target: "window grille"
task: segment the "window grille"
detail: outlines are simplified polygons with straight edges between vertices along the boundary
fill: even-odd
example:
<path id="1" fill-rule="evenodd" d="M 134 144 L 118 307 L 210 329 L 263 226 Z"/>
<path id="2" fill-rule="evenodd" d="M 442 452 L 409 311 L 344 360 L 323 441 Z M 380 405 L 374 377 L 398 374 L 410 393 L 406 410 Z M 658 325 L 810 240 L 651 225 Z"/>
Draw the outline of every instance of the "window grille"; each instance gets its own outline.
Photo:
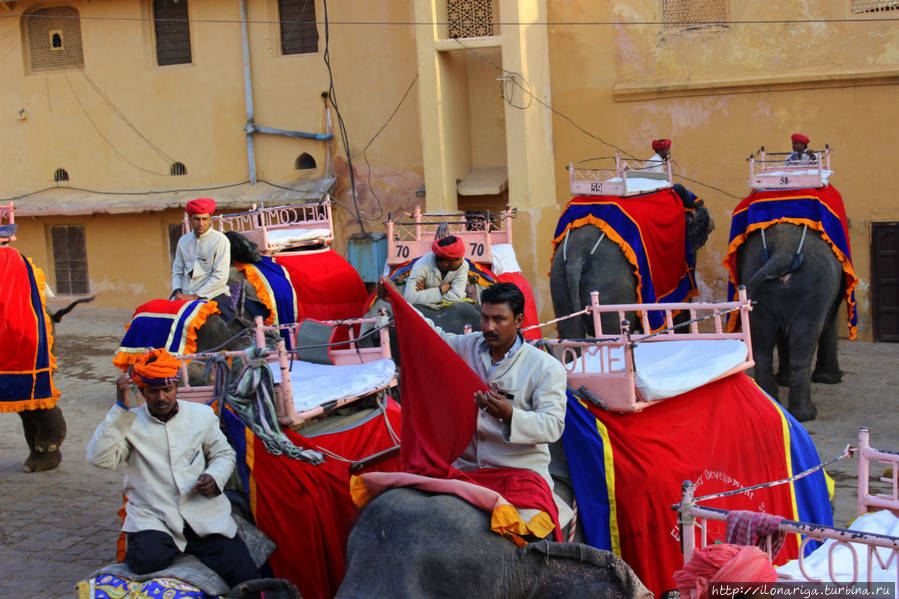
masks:
<path id="1" fill-rule="evenodd" d="M 87 295 L 90 287 L 87 266 L 87 259 L 84 226 L 60 226 L 51 228 L 51 235 L 55 273 L 56 277 L 57 293 L 63 295 Z"/>
<path id="2" fill-rule="evenodd" d="M 448 29 L 448 37 L 452 39 L 491 36 L 495 35 L 494 24 L 493 0 L 446 0 L 446 5 Z"/>
<path id="3" fill-rule="evenodd" d="M 187 170 L 185 164 L 178 162 L 176 162 L 171 165 L 170 172 L 170 176 L 183 176 L 187 174 Z"/>
<path id="4" fill-rule="evenodd" d="M 58 182 L 62 182 L 69 181 L 69 176 L 66 170 L 60 168 L 55 171 L 54 176 L 54 181 L 58 183 Z"/>
<path id="5" fill-rule="evenodd" d="M 182 64 L 190 64 L 192 60 L 188 0 L 153 0 L 153 12 L 156 42 L 157 64 L 163 66 Z"/>
<path id="6" fill-rule="evenodd" d="M 281 47 L 282 55 L 288 55 L 318 52 L 318 33 L 315 12 L 315 0 L 278 0 L 279 12 Z"/>
<path id="7" fill-rule="evenodd" d="M 307 153 L 304 153 L 298 157 L 295 164 L 295 170 L 305 170 L 312 169 L 316 168 L 316 162 L 314 158 Z"/>
<path id="8" fill-rule="evenodd" d="M 61 6 L 39 9 L 27 17 L 27 32 L 30 66 L 31 72 L 40 72 L 84 67 L 83 50 L 79 14 L 76 8 L 68 6 Z"/>
<path id="9" fill-rule="evenodd" d="M 899 10 L 899 0 L 852 0 L 852 11 L 857 14 L 868 13 L 882 12 Z"/>
<path id="10" fill-rule="evenodd" d="M 679 29 L 716 26 L 724 25 L 727 20 L 727 5 L 726 0 L 662 0 L 662 12 L 665 29 Z"/>

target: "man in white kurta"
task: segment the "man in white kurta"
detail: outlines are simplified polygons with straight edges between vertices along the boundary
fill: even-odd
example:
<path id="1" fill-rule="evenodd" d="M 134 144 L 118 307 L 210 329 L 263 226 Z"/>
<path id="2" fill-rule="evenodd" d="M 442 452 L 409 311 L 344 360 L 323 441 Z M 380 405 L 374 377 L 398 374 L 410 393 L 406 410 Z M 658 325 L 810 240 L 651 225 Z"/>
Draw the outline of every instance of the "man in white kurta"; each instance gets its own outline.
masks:
<path id="1" fill-rule="evenodd" d="M 216 301 L 223 317 L 229 321 L 234 317 L 228 284 L 231 264 L 230 243 L 226 236 L 212 227 L 212 216 L 216 207 L 214 200 L 206 198 L 189 201 L 186 207 L 192 231 L 184 235 L 179 239 L 172 268 L 172 299 L 179 300 L 186 299 L 190 300 L 203 299 Z"/>
<path id="2" fill-rule="evenodd" d="M 667 163 L 670 158 L 671 144 L 671 139 L 658 139 L 652 141 L 652 148 L 655 153 L 649 160 L 645 162 L 642 170 L 646 172 L 659 173 L 666 173 L 668 167 Z"/>
<path id="3" fill-rule="evenodd" d="M 563 365 L 552 356 L 528 344 L 520 333 L 524 310 L 524 296 L 518 287 L 511 283 L 498 283 L 484 290 L 481 295 L 481 332 L 462 335 L 447 333 L 425 318 L 431 326 L 489 387 L 488 393 L 477 392 L 474 399 L 480 409 L 475 434 L 453 466 L 463 471 L 484 468 L 515 468 L 533 471 L 545 479 L 551 491 L 555 487 L 549 470 L 550 460 L 549 444 L 561 439 L 567 407 L 566 391 L 567 381 Z M 567 526 L 573 512 L 558 495 L 552 494 L 558 510 L 560 527 Z"/>
<path id="4" fill-rule="evenodd" d="M 221 576 L 231 586 L 260 576 L 243 541 L 237 535 L 237 526 L 231 515 L 231 503 L 222 491 L 235 466 L 235 453 L 220 429 L 218 418 L 209 406 L 175 400 L 179 362 L 162 348 L 146 354 L 134 367 L 134 374 L 146 403 L 132 409 L 126 392 L 133 380 L 126 374 L 117 381 L 117 401 L 95 432 L 88 446 L 86 459 L 94 465 L 108 470 L 125 463 L 124 492 L 127 498 L 125 518 L 122 529 L 127 534 L 128 546 L 124 561 L 137 575 L 164 570 L 180 552 L 193 554 Z"/>
<path id="5" fill-rule="evenodd" d="M 403 293 L 404 298 L 413 306 L 422 306 L 435 310 L 440 309 L 451 303 L 463 301 L 466 297 L 466 287 L 468 283 L 469 267 L 464 257 L 465 247 L 461 239 L 454 236 L 449 236 L 433 241 L 432 251 L 418 259 L 414 265 L 407 280 Z"/>

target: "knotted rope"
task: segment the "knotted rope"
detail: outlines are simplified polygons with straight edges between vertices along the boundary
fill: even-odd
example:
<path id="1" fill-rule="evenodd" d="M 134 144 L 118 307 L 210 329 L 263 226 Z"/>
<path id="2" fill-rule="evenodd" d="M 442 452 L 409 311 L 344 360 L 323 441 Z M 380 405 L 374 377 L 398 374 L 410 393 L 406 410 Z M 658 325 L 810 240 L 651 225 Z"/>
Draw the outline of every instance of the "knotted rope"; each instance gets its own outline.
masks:
<path id="1" fill-rule="evenodd" d="M 247 428 L 260 439 L 269 453 L 275 455 L 286 455 L 291 458 L 315 465 L 323 463 L 325 458 L 320 452 L 308 449 L 302 449 L 293 444 L 281 429 L 277 419 L 273 401 L 274 389 L 271 372 L 266 365 L 267 349 L 252 347 L 244 351 L 243 366 L 237 375 L 233 377 L 233 371 L 225 356 L 220 354 L 210 358 L 207 363 L 204 378 L 214 369 L 214 392 L 219 401 L 230 407 Z M 223 408 L 220 402 L 220 413 Z"/>

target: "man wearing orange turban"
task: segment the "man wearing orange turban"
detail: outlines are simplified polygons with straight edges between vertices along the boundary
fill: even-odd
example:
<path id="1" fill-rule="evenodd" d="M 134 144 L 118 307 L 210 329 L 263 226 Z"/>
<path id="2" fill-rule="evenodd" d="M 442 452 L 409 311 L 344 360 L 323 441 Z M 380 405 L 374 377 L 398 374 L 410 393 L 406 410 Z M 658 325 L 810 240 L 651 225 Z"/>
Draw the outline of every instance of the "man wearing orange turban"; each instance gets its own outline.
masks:
<path id="1" fill-rule="evenodd" d="M 405 299 L 411 304 L 438 310 L 451 303 L 462 301 L 466 298 L 466 287 L 468 282 L 469 266 L 464 258 L 465 246 L 462 240 L 454 236 L 447 236 L 432 242 L 431 251 L 416 261 L 406 282 L 403 294 Z"/>
<path id="2" fill-rule="evenodd" d="M 230 321 L 234 317 L 228 285 L 231 264 L 230 243 L 224 234 L 212 228 L 212 215 L 216 208 L 215 201 L 209 198 L 200 198 L 187 203 L 186 209 L 192 232 L 182 236 L 178 243 L 172 268 L 172 300 L 192 300 L 201 299 L 214 300 L 226 321 Z"/>
<path id="3" fill-rule="evenodd" d="M 124 375 L 117 380 L 117 400 L 105 419 L 97 428 L 88 446 L 86 459 L 98 468 L 115 469 L 118 464 L 125 463 L 126 516 L 122 528 L 128 538 L 124 562 L 135 574 L 146 574 L 166 569 L 180 553 L 192 554 L 217 573 L 232 587 L 244 581 L 261 577 L 244 543 L 237 534 L 237 527 L 231 515 L 231 503 L 222 491 L 235 466 L 235 454 L 221 430 L 218 418 L 209 406 L 176 400 L 180 362 L 164 349 L 158 349 L 144 355 L 133 367 L 132 375 Z M 132 382 L 136 382 L 146 403 L 132 407 L 128 392 Z"/>
<path id="4" fill-rule="evenodd" d="M 642 171 L 649 172 L 663 173 L 667 172 L 667 163 L 670 157 L 672 143 L 670 139 L 657 139 L 652 141 L 652 148 L 655 153 L 652 158 L 646 162 Z"/>
<path id="5" fill-rule="evenodd" d="M 807 149 L 810 139 L 804 135 L 799 133 L 795 133 L 791 136 L 792 148 L 792 153 L 785 159 L 785 165 L 797 166 L 803 163 L 813 161 L 815 157 L 814 153 Z"/>

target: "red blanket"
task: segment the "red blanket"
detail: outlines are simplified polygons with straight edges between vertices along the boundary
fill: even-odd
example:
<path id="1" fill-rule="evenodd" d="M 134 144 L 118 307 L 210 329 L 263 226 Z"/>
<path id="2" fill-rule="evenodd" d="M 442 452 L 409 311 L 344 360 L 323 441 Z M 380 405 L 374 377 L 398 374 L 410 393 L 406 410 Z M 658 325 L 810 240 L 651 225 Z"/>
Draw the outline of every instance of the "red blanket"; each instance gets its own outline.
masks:
<path id="1" fill-rule="evenodd" d="M 348 262 L 333 250 L 275 257 L 275 262 L 287 270 L 296 293 L 298 312 L 296 317 L 298 323 L 305 318 L 321 320 L 334 320 L 350 318 L 359 318 L 363 315 L 365 303 L 368 293 L 360 276 Z"/>

